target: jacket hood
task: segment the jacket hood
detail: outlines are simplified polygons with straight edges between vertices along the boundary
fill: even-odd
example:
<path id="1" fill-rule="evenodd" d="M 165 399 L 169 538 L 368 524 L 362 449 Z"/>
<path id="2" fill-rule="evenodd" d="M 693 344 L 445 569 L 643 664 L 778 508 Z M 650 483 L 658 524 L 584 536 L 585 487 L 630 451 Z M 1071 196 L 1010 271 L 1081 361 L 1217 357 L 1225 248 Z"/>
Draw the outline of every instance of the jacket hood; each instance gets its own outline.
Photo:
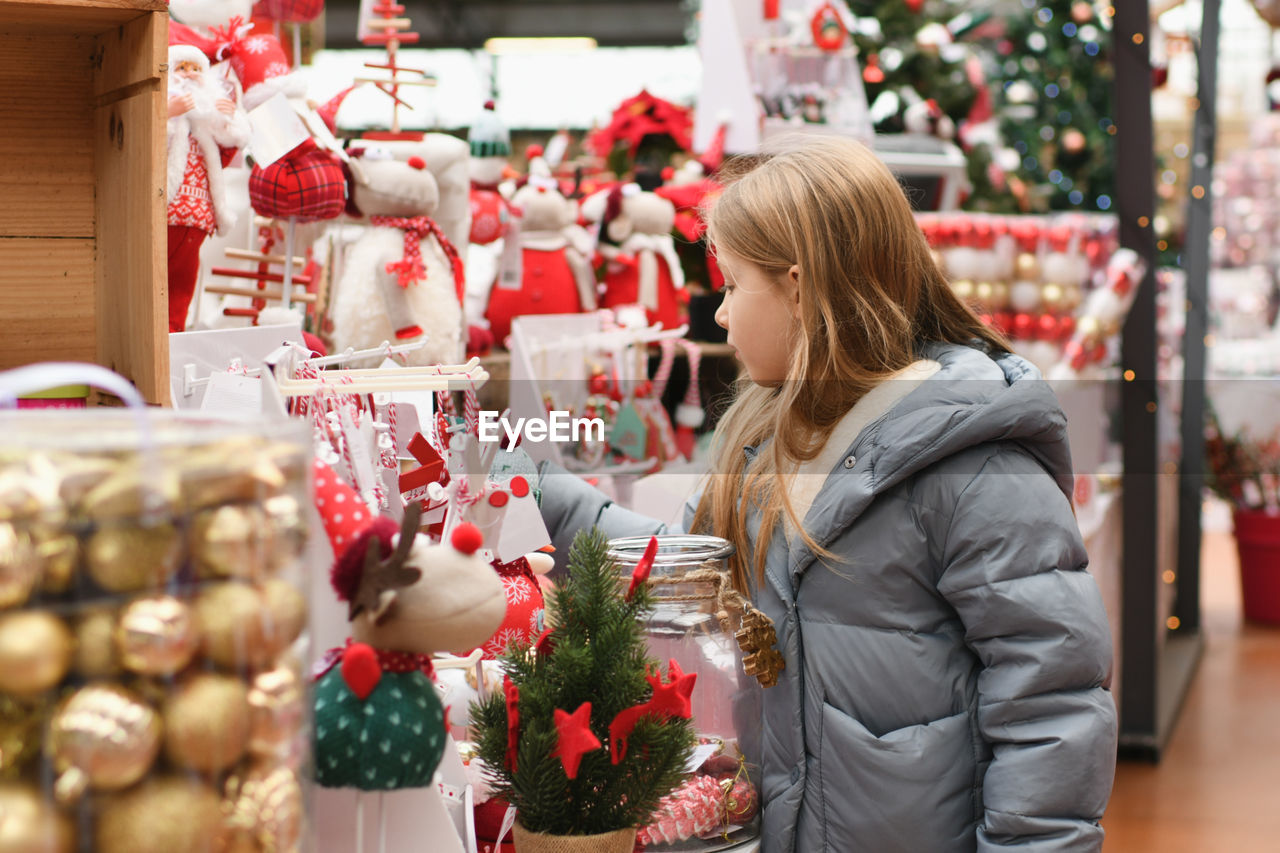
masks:
<path id="1" fill-rule="evenodd" d="M 961 450 L 991 441 L 1016 441 L 1048 470 L 1068 499 L 1072 495 L 1074 483 L 1065 416 L 1054 393 L 1037 368 L 1022 357 L 1010 353 L 993 356 L 972 347 L 949 344 L 929 344 L 922 347 L 920 356 L 937 361 L 941 369 L 860 434 L 851 450 L 857 458 L 870 455 L 873 466 L 873 491 L 881 491 L 934 463 Z"/>
<path id="2" fill-rule="evenodd" d="M 951 344 L 925 344 L 918 356 L 938 362 L 939 370 L 860 432 L 826 479 L 805 517 L 805 528 L 823 548 L 868 507 L 875 497 L 933 464 L 969 448 L 993 441 L 1013 441 L 1038 460 L 1069 500 L 1074 485 L 1065 418 L 1058 401 L 1037 368 L 1020 356 L 1005 354 L 993 356 L 973 347 Z M 791 576 L 803 571 L 815 559 L 811 549 L 799 542 L 786 559 Z"/>

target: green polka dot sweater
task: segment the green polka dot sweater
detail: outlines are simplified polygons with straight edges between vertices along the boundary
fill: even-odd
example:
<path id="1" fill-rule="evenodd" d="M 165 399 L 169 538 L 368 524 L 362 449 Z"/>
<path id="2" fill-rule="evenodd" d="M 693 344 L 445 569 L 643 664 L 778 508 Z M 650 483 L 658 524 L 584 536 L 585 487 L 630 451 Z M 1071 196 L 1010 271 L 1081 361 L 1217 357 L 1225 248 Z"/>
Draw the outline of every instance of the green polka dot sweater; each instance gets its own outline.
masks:
<path id="1" fill-rule="evenodd" d="M 324 787 L 355 787 L 369 792 L 429 786 L 443 753 L 445 742 L 444 711 L 431 679 L 421 671 L 383 671 L 363 700 L 344 678 L 343 668 L 335 665 L 317 679 L 315 690 L 313 738 L 317 782 Z"/>

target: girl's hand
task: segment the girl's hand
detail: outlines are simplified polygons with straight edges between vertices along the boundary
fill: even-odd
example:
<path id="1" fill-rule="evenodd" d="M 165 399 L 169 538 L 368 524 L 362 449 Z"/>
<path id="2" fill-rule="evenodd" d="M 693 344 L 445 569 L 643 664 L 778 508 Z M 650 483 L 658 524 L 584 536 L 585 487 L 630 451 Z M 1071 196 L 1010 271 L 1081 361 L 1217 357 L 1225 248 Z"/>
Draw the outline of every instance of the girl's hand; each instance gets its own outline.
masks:
<path id="1" fill-rule="evenodd" d="M 169 97 L 168 102 L 168 115 L 170 118 L 182 115 L 194 108 L 195 104 L 194 97 L 189 93 L 184 95 L 177 95 Z"/>
<path id="2" fill-rule="evenodd" d="M 226 98 L 220 98 L 214 103 L 217 111 L 228 117 L 233 116 L 235 111 L 235 104 L 230 100 Z"/>

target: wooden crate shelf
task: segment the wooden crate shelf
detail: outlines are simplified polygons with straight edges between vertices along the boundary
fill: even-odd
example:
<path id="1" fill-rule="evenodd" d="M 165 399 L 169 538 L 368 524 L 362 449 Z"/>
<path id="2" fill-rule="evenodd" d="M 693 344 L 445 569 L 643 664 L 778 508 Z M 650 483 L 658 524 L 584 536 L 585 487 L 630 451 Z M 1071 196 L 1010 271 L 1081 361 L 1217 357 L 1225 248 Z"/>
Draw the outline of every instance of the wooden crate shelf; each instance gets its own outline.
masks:
<path id="1" fill-rule="evenodd" d="M 129 377 L 150 403 L 168 402 L 165 182 L 167 15 L 165 0 L 0 0 L 0 109 L 6 131 L 0 135 L 0 301 L 0 369 L 49 360 L 91 361 Z"/>

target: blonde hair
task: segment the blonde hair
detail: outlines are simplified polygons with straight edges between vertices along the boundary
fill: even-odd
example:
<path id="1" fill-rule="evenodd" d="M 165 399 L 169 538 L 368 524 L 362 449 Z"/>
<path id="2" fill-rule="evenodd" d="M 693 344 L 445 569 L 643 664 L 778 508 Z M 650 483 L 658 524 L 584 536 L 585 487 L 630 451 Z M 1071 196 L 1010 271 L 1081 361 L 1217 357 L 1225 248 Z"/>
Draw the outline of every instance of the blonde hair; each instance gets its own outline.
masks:
<path id="1" fill-rule="evenodd" d="M 834 426 L 868 390 L 916 360 L 919 346 L 927 342 L 973 343 L 976 339 L 995 352 L 1008 352 L 1006 340 L 990 329 L 952 292 L 912 214 L 911 208 L 893 173 L 866 147 L 844 137 L 809 136 L 785 141 L 771 153 L 753 155 L 726 163 L 727 187 L 706 213 L 710 244 L 756 266 L 779 283 L 794 264 L 799 268 L 799 339 L 784 382 L 777 387 L 761 387 L 740 376 L 736 398 L 718 424 L 709 480 L 691 526 L 731 540 L 739 547 L 730 565 L 736 588 L 748 591 L 746 515 L 751 506 L 760 510 L 760 529 L 753 545 L 755 578 L 763 578 L 764 561 L 773 532 L 784 512 L 799 536 L 821 559 L 833 556 L 810 536 L 793 511 L 780 478 L 820 452 Z M 742 448 L 772 440 L 750 465 Z"/>

